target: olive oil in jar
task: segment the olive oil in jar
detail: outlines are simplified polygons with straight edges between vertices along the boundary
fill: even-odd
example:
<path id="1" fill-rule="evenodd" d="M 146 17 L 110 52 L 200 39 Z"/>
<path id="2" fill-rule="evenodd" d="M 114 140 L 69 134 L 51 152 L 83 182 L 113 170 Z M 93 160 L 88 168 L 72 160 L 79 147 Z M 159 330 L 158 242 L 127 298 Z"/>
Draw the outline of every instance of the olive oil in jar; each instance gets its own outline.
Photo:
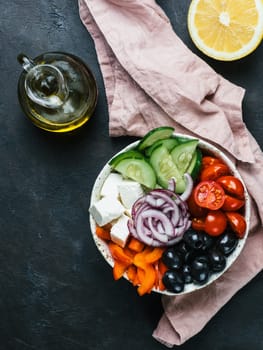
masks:
<path id="1" fill-rule="evenodd" d="M 80 127 L 88 121 L 92 115 L 96 106 L 98 94 L 97 85 L 94 76 L 90 70 L 80 59 L 73 55 L 59 52 L 50 52 L 42 54 L 33 60 L 22 54 L 18 55 L 18 60 L 22 65 L 24 69 L 19 79 L 18 86 L 18 93 L 19 101 L 24 112 L 35 125 L 40 128 L 48 131 L 60 133 L 72 131 Z"/>

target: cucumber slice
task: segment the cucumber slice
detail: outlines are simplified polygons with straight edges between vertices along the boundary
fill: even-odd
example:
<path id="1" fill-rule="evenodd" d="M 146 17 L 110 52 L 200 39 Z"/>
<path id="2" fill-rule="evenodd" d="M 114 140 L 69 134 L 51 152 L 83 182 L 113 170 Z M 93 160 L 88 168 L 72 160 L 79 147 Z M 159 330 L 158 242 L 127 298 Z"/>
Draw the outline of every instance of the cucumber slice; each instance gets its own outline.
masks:
<path id="1" fill-rule="evenodd" d="M 202 154 L 201 150 L 197 147 L 197 148 L 193 156 L 192 160 L 189 165 L 189 166 L 186 171 L 186 172 L 190 174 L 194 180 L 197 178 L 200 172 L 202 164 Z"/>
<path id="2" fill-rule="evenodd" d="M 182 175 L 173 161 L 171 156 L 168 150 L 164 146 L 160 146 L 155 148 L 152 153 L 150 158 L 150 162 L 152 166 L 155 171 L 157 177 L 157 181 L 162 187 L 166 188 L 168 187 L 168 183 L 171 178 L 174 178 L 176 182 L 176 193 L 182 193 L 185 189 L 185 181 Z"/>
<path id="3" fill-rule="evenodd" d="M 175 128 L 167 126 L 162 126 L 164 127 L 159 127 L 154 129 L 150 131 L 142 138 L 137 147 L 139 151 L 141 151 L 151 146 L 155 142 L 158 140 L 168 138 L 173 134 Z"/>
<path id="4" fill-rule="evenodd" d="M 184 143 L 189 141 L 189 137 L 179 136 L 177 136 L 175 137 L 178 143 L 179 144 Z"/>
<path id="5" fill-rule="evenodd" d="M 178 145 L 178 141 L 173 137 L 172 137 L 154 142 L 152 146 L 148 147 L 145 151 L 146 156 L 149 157 L 150 157 L 153 150 L 157 147 L 162 145 L 162 146 L 166 147 L 168 151 L 171 151 L 174 147 Z"/>
<path id="6" fill-rule="evenodd" d="M 129 158 L 125 158 L 117 163 L 114 167 L 115 170 L 120 173 L 125 177 L 133 180 L 150 189 L 151 189 L 155 188 L 156 184 L 156 176 L 154 171 L 152 167 L 147 161 L 143 159 Z"/>
<path id="7" fill-rule="evenodd" d="M 190 164 L 198 144 L 199 140 L 195 139 L 194 139 L 175 146 L 171 152 L 171 156 L 173 161 L 176 165 L 178 169 L 182 176 L 185 173 Z"/>
<path id="8" fill-rule="evenodd" d="M 144 159 L 144 156 L 139 152 L 135 150 L 131 150 L 124 152 L 120 153 L 114 157 L 109 161 L 109 166 L 110 164 L 113 168 L 114 167 L 121 161 L 128 158 L 129 159 L 133 158 L 138 159 Z"/>

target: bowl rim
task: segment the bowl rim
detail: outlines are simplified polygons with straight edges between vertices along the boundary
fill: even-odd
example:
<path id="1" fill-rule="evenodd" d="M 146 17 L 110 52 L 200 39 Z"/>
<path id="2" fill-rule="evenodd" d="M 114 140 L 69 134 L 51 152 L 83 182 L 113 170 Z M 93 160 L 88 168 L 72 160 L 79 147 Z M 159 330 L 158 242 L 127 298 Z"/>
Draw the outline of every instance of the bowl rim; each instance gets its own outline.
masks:
<path id="1" fill-rule="evenodd" d="M 184 295 L 206 287 L 215 281 L 225 273 L 232 265 L 236 260 L 242 251 L 248 235 L 250 226 L 251 204 L 250 196 L 243 180 L 233 161 L 221 150 L 211 143 L 199 137 L 195 137 L 191 135 L 173 132 L 173 136 L 178 137 L 182 137 L 190 140 L 195 139 L 199 139 L 198 147 L 207 153 L 218 157 L 223 160 L 226 165 L 230 168 L 232 174 L 240 180 L 244 187 L 245 204 L 244 209 L 244 215 L 246 222 L 246 231 L 243 238 L 238 240 L 238 244 L 232 254 L 226 259 L 226 266 L 222 271 L 213 273 L 205 284 L 193 284 L 195 283 L 186 284 L 184 290 L 180 293 L 173 293 L 166 290 L 161 291 L 153 287 L 152 291 L 164 295 Z M 103 167 L 95 180 L 91 193 L 90 202 L 90 206 L 100 199 L 100 190 L 108 175 L 113 171 L 109 164 L 110 160 L 119 154 L 132 149 L 137 146 L 140 140 L 138 140 L 129 144 L 123 148 L 112 157 L 108 161 Z M 108 264 L 113 268 L 114 261 L 111 256 L 107 243 L 98 237 L 95 232 L 96 223 L 91 214 L 89 214 L 90 226 L 92 236 L 97 248 Z M 130 282 L 127 277 L 126 272 L 123 277 Z"/>

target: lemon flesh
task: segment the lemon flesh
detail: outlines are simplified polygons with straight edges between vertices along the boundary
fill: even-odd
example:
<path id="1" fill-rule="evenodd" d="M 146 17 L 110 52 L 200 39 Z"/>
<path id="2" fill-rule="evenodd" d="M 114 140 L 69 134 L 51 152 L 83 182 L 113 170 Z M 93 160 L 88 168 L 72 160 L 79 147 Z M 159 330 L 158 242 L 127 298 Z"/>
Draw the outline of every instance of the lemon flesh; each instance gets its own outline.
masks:
<path id="1" fill-rule="evenodd" d="M 191 38 L 200 51 L 213 58 L 227 61 L 239 59 L 253 52 L 260 43 L 263 37 L 263 0 L 192 0 L 189 8 L 188 17 L 188 27 Z"/>

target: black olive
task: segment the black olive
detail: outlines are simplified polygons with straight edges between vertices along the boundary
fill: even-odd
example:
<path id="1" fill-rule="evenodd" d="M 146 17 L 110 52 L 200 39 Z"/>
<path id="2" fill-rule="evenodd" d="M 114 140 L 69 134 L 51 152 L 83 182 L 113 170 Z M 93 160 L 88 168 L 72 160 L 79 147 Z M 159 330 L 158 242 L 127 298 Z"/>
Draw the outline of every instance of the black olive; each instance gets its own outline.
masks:
<path id="1" fill-rule="evenodd" d="M 162 259 L 163 262 L 169 269 L 173 269 L 177 270 L 181 268 L 182 264 L 182 258 L 180 254 L 173 248 L 169 248 L 163 252 Z"/>
<path id="2" fill-rule="evenodd" d="M 182 272 L 184 280 L 184 281 L 187 285 L 187 283 L 192 283 L 193 279 L 191 273 L 191 267 L 188 265 L 184 265 L 182 268 Z"/>
<path id="3" fill-rule="evenodd" d="M 214 245 L 215 241 L 214 237 L 211 236 L 203 232 L 202 231 L 203 239 L 203 244 L 202 248 L 203 250 L 207 250 L 211 248 Z"/>
<path id="4" fill-rule="evenodd" d="M 184 289 L 184 280 L 182 276 L 178 271 L 172 270 L 167 270 L 163 276 L 162 281 L 168 291 L 175 293 L 181 293 Z"/>
<path id="5" fill-rule="evenodd" d="M 184 258 L 185 263 L 190 265 L 197 256 L 201 256 L 199 255 L 203 253 L 202 252 L 201 250 L 189 250 L 186 254 Z"/>
<path id="6" fill-rule="evenodd" d="M 206 283 L 209 277 L 209 261 L 207 257 L 205 256 L 197 256 L 193 261 L 191 265 L 191 274 L 193 278 L 193 280 L 199 284 L 203 284 Z"/>
<path id="7" fill-rule="evenodd" d="M 225 268 L 226 264 L 226 259 L 222 252 L 221 252 L 218 250 L 214 249 L 210 251 L 208 256 L 209 258 L 211 269 L 211 270 L 215 272 L 219 272 L 223 270 Z"/>
<path id="8" fill-rule="evenodd" d="M 192 248 L 188 247 L 188 246 L 185 241 L 181 240 L 175 247 L 176 251 L 178 251 L 182 256 L 183 257 L 190 251 L 188 250 Z"/>
<path id="9" fill-rule="evenodd" d="M 209 268 L 209 258 L 205 255 L 200 255 L 198 256 L 194 259 L 196 263 L 197 262 L 199 264 L 203 264 L 205 266 L 207 265 Z"/>
<path id="10" fill-rule="evenodd" d="M 217 243 L 216 242 L 216 247 L 226 256 L 228 256 L 233 252 L 236 247 L 238 243 L 238 239 L 233 232 L 229 231 L 227 231 L 219 237 Z"/>
<path id="11" fill-rule="evenodd" d="M 183 239 L 186 243 L 188 245 L 192 248 L 195 249 L 201 249 L 203 246 L 203 236 L 201 232 L 197 232 L 191 228 L 185 232 L 183 238 Z"/>

